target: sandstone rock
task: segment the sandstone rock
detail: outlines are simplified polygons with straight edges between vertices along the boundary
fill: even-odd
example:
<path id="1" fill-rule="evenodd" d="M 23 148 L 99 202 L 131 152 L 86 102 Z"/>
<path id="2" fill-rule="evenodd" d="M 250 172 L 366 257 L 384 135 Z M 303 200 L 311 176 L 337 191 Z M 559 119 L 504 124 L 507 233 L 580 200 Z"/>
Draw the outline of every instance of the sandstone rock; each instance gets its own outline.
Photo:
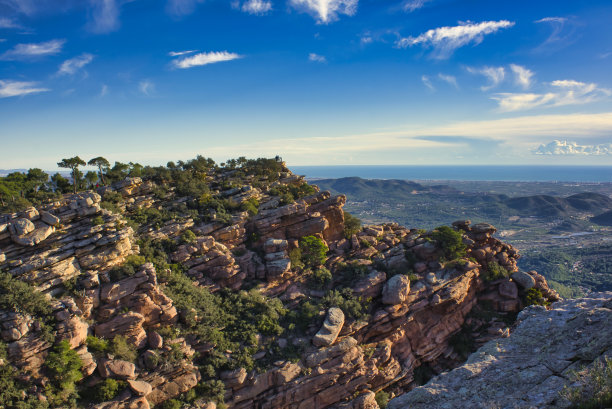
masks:
<path id="1" fill-rule="evenodd" d="M 60 219 L 56 216 L 46 211 L 41 211 L 40 213 L 42 221 L 51 226 L 53 226 L 57 225 L 60 221 Z"/>
<path id="2" fill-rule="evenodd" d="M 129 379 L 127 382 L 131 390 L 138 396 L 146 397 L 146 396 L 152 392 L 152 387 L 149 383 L 142 381 L 135 380 Z"/>
<path id="3" fill-rule="evenodd" d="M 136 368 L 134 364 L 126 361 L 120 360 L 108 360 L 104 359 L 99 362 L 98 369 L 100 375 L 104 378 L 111 378 L 127 380 L 128 379 L 136 379 L 135 370 Z"/>
<path id="4" fill-rule="evenodd" d="M 96 336 L 104 338 L 110 339 L 117 335 L 123 335 L 127 337 L 128 342 L 134 345 L 138 348 L 143 348 L 146 344 L 147 336 L 145 330 L 141 327 L 145 320 L 142 315 L 134 312 L 127 312 L 129 313 L 119 315 L 104 323 L 95 326 L 95 330 Z"/>
<path id="5" fill-rule="evenodd" d="M 510 299 L 516 299 L 518 296 L 518 290 L 516 285 L 513 281 L 505 280 L 499 284 L 498 290 L 500 295 L 505 298 Z"/>
<path id="6" fill-rule="evenodd" d="M 148 333 L 148 338 L 147 336 L 149 346 L 152 348 L 156 349 L 160 349 L 163 345 L 163 340 L 162 336 L 158 333 L 154 331 Z"/>
<path id="7" fill-rule="evenodd" d="M 221 378 L 224 382 L 227 387 L 232 388 L 243 384 L 247 376 L 247 372 L 245 368 L 240 368 L 230 371 L 225 371 L 221 373 Z"/>
<path id="8" fill-rule="evenodd" d="M 336 357 L 357 346 L 357 342 L 354 338 L 350 337 L 346 337 L 337 343 L 337 344 L 330 347 L 320 349 L 316 352 L 307 355 L 305 360 L 307 367 L 312 368 L 316 366 L 321 365 L 335 357 Z"/>
<path id="9" fill-rule="evenodd" d="M 12 220 L 8 227 L 10 232 L 12 236 L 23 236 L 34 231 L 35 226 L 33 222 L 25 218 L 17 218 L 19 219 Z"/>
<path id="10" fill-rule="evenodd" d="M 387 304 L 393 305 L 403 303 L 407 298 L 409 294 L 410 290 L 410 280 L 407 275 L 399 274 L 390 278 L 386 283 L 383 288 L 382 303 Z"/>
<path id="11" fill-rule="evenodd" d="M 524 272 L 519 271 L 513 274 L 512 274 L 511 278 L 523 288 L 527 290 L 534 287 L 536 283 L 534 278 L 530 275 Z"/>
<path id="12" fill-rule="evenodd" d="M 333 307 L 328 310 L 326 318 L 321 328 L 314 337 L 312 341 L 314 345 L 319 347 L 332 345 L 336 340 L 344 324 L 345 317 L 343 311 L 337 307 Z"/>

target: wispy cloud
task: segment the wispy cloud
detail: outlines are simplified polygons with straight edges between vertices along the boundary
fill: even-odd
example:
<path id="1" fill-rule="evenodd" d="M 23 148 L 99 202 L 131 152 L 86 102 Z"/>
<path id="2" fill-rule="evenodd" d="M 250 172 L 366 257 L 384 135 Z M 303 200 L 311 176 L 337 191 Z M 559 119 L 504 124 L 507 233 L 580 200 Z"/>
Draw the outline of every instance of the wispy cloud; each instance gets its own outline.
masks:
<path id="1" fill-rule="evenodd" d="M 432 56 L 438 59 L 442 59 L 449 58 L 454 52 L 457 49 L 472 43 L 476 45 L 482 42 L 485 35 L 494 33 L 502 29 L 511 27 L 516 23 L 504 20 L 498 21 L 487 21 L 479 23 L 463 22 L 456 26 L 448 27 L 441 27 L 429 30 L 416 37 L 411 37 L 401 38 L 396 41 L 396 46 L 402 48 L 406 48 L 421 44 L 423 47 L 435 49 Z"/>
<path id="2" fill-rule="evenodd" d="M 439 79 L 451 85 L 457 89 L 459 89 L 459 86 L 455 77 L 451 75 L 447 75 L 440 73 L 439 72 L 438 77 Z"/>
<path id="3" fill-rule="evenodd" d="M 295 8 L 311 15 L 321 24 L 327 24 L 337 20 L 339 15 L 342 14 L 352 16 L 357 12 L 358 0 L 290 0 L 290 4 Z"/>
<path id="4" fill-rule="evenodd" d="M 593 145 L 583 145 L 573 142 L 555 140 L 547 144 L 542 144 L 531 151 L 537 155 L 547 155 L 566 156 L 568 155 L 593 156 L 612 155 L 612 143 Z"/>
<path id="5" fill-rule="evenodd" d="M 58 54 L 62 50 L 65 40 L 56 39 L 50 41 L 39 43 L 18 44 L 13 48 L 0 55 L 0 60 L 22 60 Z"/>
<path id="6" fill-rule="evenodd" d="M 172 51 L 167 54 L 172 57 L 180 56 L 185 55 L 191 54 L 198 51 L 199 50 L 188 50 L 184 51 L 176 51 L 178 52 Z"/>
<path id="7" fill-rule="evenodd" d="M 488 81 L 488 85 L 481 86 L 481 91 L 487 91 L 498 86 L 505 78 L 505 71 L 504 67 L 494 67 L 484 66 L 486 67 L 479 68 L 467 67 L 467 71 L 473 74 L 482 75 L 486 77 Z"/>
<path id="8" fill-rule="evenodd" d="M 100 97 L 104 97 L 108 94 L 109 90 L 109 87 L 105 84 L 104 83 L 101 87 L 100 93 L 99 95 Z"/>
<path id="9" fill-rule="evenodd" d="M 326 63 L 327 61 L 325 56 L 319 55 L 315 53 L 310 53 L 308 57 L 309 61 L 321 63 Z"/>
<path id="10" fill-rule="evenodd" d="M 432 83 L 430 79 L 427 75 L 422 75 L 421 79 L 423 83 L 430 91 L 434 91 L 436 90 Z"/>
<path id="11" fill-rule="evenodd" d="M 92 33 L 102 34 L 116 31 L 119 27 L 119 5 L 117 4 L 117 0 L 89 0 L 90 6 L 90 12 L 89 21 L 87 27 Z"/>
<path id="12" fill-rule="evenodd" d="M 534 50 L 535 52 L 552 51 L 562 48 L 574 42 L 575 40 L 575 23 L 571 20 L 565 17 L 546 17 L 534 22 L 542 25 L 542 23 L 547 24 L 553 29 L 547 39 Z"/>
<path id="13" fill-rule="evenodd" d="M 45 88 L 39 88 L 37 82 L 14 81 L 8 80 L 0 80 L 0 98 L 5 98 L 19 96 L 49 91 L 49 89 Z"/>
<path id="14" fill-rule="evenodd" d="M 427 3 L 431 2 L 433 0 L 407 0 L 403 2 L 402 6 L 401 6 L 403 10 L 409 12 L 413 12 L 419 9 L 424 7 Z"/>
<path id="15" fill-rule="evenodd" d="M 268 0 L 248 0 L 242 2 L 238 0 L 232 2 L 232 7 L 236 9 L 240 10 L 246 13 L 254 15 L 264 15 L 272 10 L 272 2 Z"/>
<path id="16" fill-rule="evenodd" d="M 515 83 L 520 86 L 524 89 L 529 89 L 532 84 L 532 78 L 534 74 L 532 71 L 522 66 L 514 64 L 511 64 L 510 67 L 515 75 Z"/>
<path id="17" fill-rule="evenodd" d="M 202 0 L 168 0 L 166 7 L 166 10 L 168 14 L 178 17 L 188 15 L 194 12 L 197 4 L 205 2 Z"/>
<path id="18" fill-rule="evenodd" d="M 154 83 L 149 80 L 141 80 L 139 84 L 138 88 L 141 93 L 146 96 L 150 96 L 155 90 L 155 86 Z"/>
<path id="19" fill-rule="evenodd" d="M 195 55 L 174 60 L 173 63 L 176 68 L 186 69 L 188 68 L 210 64 L 242 58 L 242 56 L 236 53 L 232 53 L 225 51 L 219 52 L 212 52 L 200 53 Z"/>
<path id="20" fill-rule="evenodd" d="M 571 80 L 560 80 L 550 83 L 550 90 L 545 93 L 501 93 L 492 97 L 499 102 L 499 109 L 503 112 L 517 111 L 543 107 L 544 108 L 571 105 L 580 105 L 600 100 L 611 95 L 611 91 L 605 88 L 601 88 L 593 83 L 587 83 Z"/>
<path id="21" fill-rule="evenodd" d="M 94 57 L 92 54 L 86 53 L 81 54 L 81 55 L 65 61 L 61 64 L 58 71 L 58 75 L 72 75 L 79 71 L 82 68 L 93 61 Z"/>
<path id="22" fill-rule="evenodd" d="M 6 17 L 0 17 L 0 29 L 17 29 L 22 27 L 18 23 L 11 19 Z"/>

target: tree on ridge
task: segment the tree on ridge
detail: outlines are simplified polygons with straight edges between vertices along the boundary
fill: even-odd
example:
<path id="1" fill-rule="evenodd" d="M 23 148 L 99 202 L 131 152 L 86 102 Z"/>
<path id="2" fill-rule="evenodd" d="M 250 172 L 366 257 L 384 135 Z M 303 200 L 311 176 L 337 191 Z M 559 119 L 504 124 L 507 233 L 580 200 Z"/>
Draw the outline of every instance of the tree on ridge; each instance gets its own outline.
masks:
<path id="1" fill-rule="evenodd" d="M 87 163 L 78 156 L 74 156 L 76 157 L 62 159 L 62 161 L 57 163 L 58 167 L 71 169 L 72 173 L 74 193 L 76 194 L 77 190 L 78 176 L 78 167 L 86 165 Z"/>

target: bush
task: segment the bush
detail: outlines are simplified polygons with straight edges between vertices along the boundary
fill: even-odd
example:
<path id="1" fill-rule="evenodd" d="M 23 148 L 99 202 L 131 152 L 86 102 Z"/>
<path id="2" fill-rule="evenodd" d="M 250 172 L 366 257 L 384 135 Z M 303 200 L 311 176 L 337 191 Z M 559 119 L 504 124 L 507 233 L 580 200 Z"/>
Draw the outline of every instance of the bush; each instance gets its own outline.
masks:
<path id="1" fill-rule="evenodd" d="M 511 274 L 507 270 L 495 261 L 491 261 L 493 262 L 488 263 L 487 270 L 484 271 L 483 278 L 488 282 L 497 280 L 503 278 L 507 277 Z"/>
<path id="2" fill-rule="evenodd" d="M 182 406 L 181 402 L 175 399 L 171 399 L 166 401 L 161 404 L 161 409 L 180 409 Z"/>
<path id="3" fill-rule="evenodd" d="M 120 335 L 116 335 L 112 340 L 110 347 L 110 353 L 114 355 L 115 358 L 131 362 L 135 362 L 137 357 L 137 353 L 136 348 L 128 343 L 126 337 Z"/>
<path id="4" fill-rule="evenodd" d="M 42 317 L 46 320 L 51 314 L 52 310 L 46 297 L 29 284 L 18 279 L 13 278 L 9 273 L 0 272 L 0 309 L 25 313 L 34 316 Z"/>
<path id="5" fill-rule="evenodd" d="M 94 226 L 102 225 L 104 224 L 104 220 L 101 216 L 97 216 L 91 219 L 91 224 Z"/>
<path id="6" fill-rule="evenodd" d="M 577 386 L 571 387 L 566 386 L 559 394 L 571 403 L 571 408 L 582 409 L 593 409 L 608 408 L 612 406 L 612 359 L 605 357 L 604 360 L 598 360 L 593 363 L 591 367 L 587 367 L 570 375 L 573 384 L 577 384 Z"/>
<path id="7" fill-rule="evenodd" d="M 299 239 L 299 244 L 301 251 L 301 260 L 306 267 L 314 268 L 323 264 L 326 260 L 327 247 L 323 241 L 323 240 L 315 236 L 306 236 Z"/>
<path id="8" fill-rule="evenodd" d="M 111 378 L 108 378 L 103 381 L 99 383 L 94 387 L 93 394 L 93 399 L 97 402 L 103 402 L 108 401 L 114 399 L 117 395 L 120 389 L 125 388 L 125 383 Z"/>
<path id="9" fill-rule="evenodd" d="M 313 271 L 310 276 L 310 282 L 312 287 L 320 289 L 325 287 L 331 282 L 332 278 L 332 274 L 327 268 L 323 267 L 319 267 Z"/>
<path id="10" fill-rule="evenodd" d="M 104 339 L 99 338 L 95 336 L 89 335 L 86 340 L 87 346 L 89 351 L 93 353 L 96 356 L 100 356 L 109 351 L 110 350 L 110 346 L 108 341 Z"/>
<path id="11" fill-rule="evenodd" d="M 303 269 L 304 268 L 304 264 L 302 261 L 302 253 L 300 249 L 301 248 L 294 248 L 289 252 L 289 256 L 291 263 L 292 268 L 299 270 Z"/>
<path id="12" fill-rule="evenodd" d="M 463 241 L 462 234 L 447 226 L 440 226 L 431 233 L 431 238 L 435 240 L 440 246 L 443 252 L 444 261 L 449 260 L 453 260 L 463 258 L 466 256 L 466 247 Z"/>
<path id="13" fill-rule="evenodd" d="M 535 305 L 546 306 L 550 305 L 550 301 L 546 300 L 541 291 L 541 290 L 534 288 L 530 288 L 526 293 L 525 297 L 525 301 L 526 305 Z"/>
<path id="14" fill-rule="evenodd" d="M 337 307 L 342 310 L 347 318 L 358 319 L 364 318 L 366 315 L 365 306 L 361 299 L 354 296 L 351 288 L 345 288 L 341 290 L 331 290 L 321 299 L 321 304 L 324 308 Z"/>
<path id="15" fill-rule="evenodd" d="M 251 216 L 259 214 L 258 213 L 259 209 L 259 203 L 257 199 L 253 198 L 252 198 L 240 204 L 240 210 L 243 211 L 247 211 Z"/>
<path id="16" fill-rule="evenodd" d="M 45 366 L 47 370 L 53 386 L 51 390 L 47 392 L 52 403 L 72 401 L 77 398 L 75 383 L 81 380 L 83 376 L 81 370 L 83 364 L 76 351 L 71 349 L 68 340 L 64 340 L 54 346 L 53 350 L 48 355 L 45 362 Z"/>
<path id="17" fill-rule="evenodd" d="M 380 409 L 384 409 L 386 408 L 390 398 L 389 394 L 383 390 L 380 391 L 375 394 L 375 399 Z"/>
<path id="18" fill-rule="evenodd" d="M 358 233 L 361 229 L 362 224 L 360 219 L 347 212 L 344 212 L 344 235 L 348 240 L 354 234 Z"/>
<path id="19" fill-rule="evenodd" d="M 115 267 L 109 271 L 109 275 L 112 281 L 118 281 L 126 277 L 134 275 L 136 271 L 136 269 L 146 262 L 145 257 L 138 255 L 129 255 L 121 266 Z"/>
<path id="20" fill-rule="evenodd" d="M 193 243 L 197 240 L 197 236 L 190 230 L 185 230 L 181 236 L 181 241 L 188 244 Z"/>

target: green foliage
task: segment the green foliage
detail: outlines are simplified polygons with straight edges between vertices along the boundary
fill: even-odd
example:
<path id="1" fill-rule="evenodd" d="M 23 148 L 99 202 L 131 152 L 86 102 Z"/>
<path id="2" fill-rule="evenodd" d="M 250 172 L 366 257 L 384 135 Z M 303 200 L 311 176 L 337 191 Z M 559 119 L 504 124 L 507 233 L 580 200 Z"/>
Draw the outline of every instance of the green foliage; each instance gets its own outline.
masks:
<path id="1" fill-rule="evenodd" d="M 29 170 L 27 174 L 19 172 L 12 173 L 4 177 L 0 177 L 0 213 L 9 213 L 21 211 L 28 207 L 41 204 L 54 199 L 58 197 L 60 192 L 55 193 L 53 183 L 49 182 L 49 175 L 40 169 L 35 168 Z M 70 190 L 70 185 L 68 181 L 64 179 L 68 190 Z"/>
<path id="2" fill-rule="evenodd" d="M 366 276 L 369 270 L 367 266 L 362 264 L 356 261 L 352 261 L 348 263 L 338 263 L 337 267 L 337 271 L 341 274 L 342 279 L 342 283 L 346 285 L 351 285 L 361 278 Z"/>
<path id="3" fill-rule="evenodd" d="M 91 219 L 91 224 L 94 226 L 96 226 L 104 224 L 104 219 L 101 217 L 103 216 L 96 216 Z"/>
<path id="4" fill-rule="evenodd" d="M 453 260 L 463 258 L 466 256 L 466 247 L 463 241 L 461 233 L 447 226 L 441 226 L 432 231 L 431 238 L 439 244 L 443 252 L 443 256 L 445 260 Z"/>
<path id="5" fill-rule="evenodd" d="M 184 243 L 189 243 L 187 244 L 193 243 L 197 240 L 197 236 L 190 230 L 185 230 L 181 236 L 181 241 Z"/>
<path id="6" fill-rule="evenodd" d="M 340 308 L 344 313 L 347 318 L 357 319 L 361 319 L 367 316 L 366 306 L 362 299 L 355 297 L 351 289 L 349 288 L 344 288 L 340 290 L 331 290 L 321 299 L 321 306 L 325 308 L 336 307 Z"/>
<path id="7" fill-rule="evenodd" d="M 298 185 L 282 185 L 276 186 L 270 190 L 270 194 L 274 196 L 278 196 L 280 199 L 280 204 L 284 205 L 292 203 L 296 200 L 316 193 L 316 190 L 311 186 L 305 183 Z"/>
<path id="8" fill-rule="evenodd" d="M 139 267 L 146 262 L 144 257 L 140 255 L 131 255 L 126 258 L 124 263 L 120 266 L 115 267 L 109 271 L 109 275 L 112 281 L 118 281 L 126 277 L 134 275 Z"/>
<path id="9" fill-rule="evenodd" d="M 309 278 L 309 281 L 312 287 L 319 289 L 326 287 L 332 280 L 332 274 L 326 267 L 320 267 L 314 270 L 313 270 Z"/>
<path id="10" fill-rule="evenodd" d="M 181 409 L 182 405 L 180 401 L 176 399 L 171 399 L 164 402 L 160 405 L 161 409 Z"/>
<path id="11" fill-rule="evenodd" d="M 101 356 L 110 350 L 110 346 L 108 341 L 97 337 L 92 335 L 88 335 L 86 341 L 88 350 L 96 356 L 99 357 Z"/>
<path id="12" fill-rule="evenodd" d="M 304 236 L 299 241 L 299 246 L 301 250 L 301 260 L 306 267 L 315 268 L 324 264 L 326 259 L 327 247 L 323 241 L 323 240 L 315 236 Z"/>
<path id="13" fill-rule="evenodd" d="M 74 156 L 76 157 L 62 159 L 61 161 L 57 163 L 58 167 L 71 169 L 73 180 L 73 190 L 75 194 L 77 191 L 77 187 L 81 178 L 82 173 L 78 169 L 78 167 L 86 165 L 86 162 L 78 156 Z"/>
<path id="14" fill-rule="evenodd" d="M 488 263 L 487 268 L 483 273 L 483 278 L 489 282 L 504 278 L 509 276 L 511 273 L 498 263 L 495 261 L 491 261 L 493 262 Z"/>
<path id="15" fill-rule="evenodd" d="M 547 306 L 551 303 L 546 299 L 544 297 L 542 293 L 539 289 L 535 288 L 530 288 L 525 295 L 525 301 L 526 305 L 534 305 Z"/>
<path id="16" fill-rule="evenodd" d="M 602 360 L 597 360 L 589 367 L 584 368 L 571 374 L 570 379 L 575 386 L 570 387 L 566 386 L 560 393 L 561 397 L 570 402 L 572 409 L 600 409 L 612 407 L 612 359 L 606 357 Z"/>
<path id="17" fill-rule="evenodd" d="M 251 216 L 256 215 L 258 214 L 259 208 L 259 203 L 257 199 L 253 198 L 252 198 L 240 204 L 240 210 L 243 211 L 247 211 Z"/>
<path id="18" fill-rule="evenodd" d="M 27 392 L 31 385 L 22 383 L 18 380 L 16 368 L 7 363 L 2 364 L 4 365 L 0 365 L 0 407 L 8 409 L 48 409 L 48 403 L 40 400 L 35 396 Z"/>
<path id="19" fill-rule="evenodd" d="M 110 344 L 109 352 L 113 355 L 118 359 L 124 360 L 130 362 L 135 362 L 138 355 L 135 346 L 128 343 L 126 337 L 120 335 L 116 335 L 112 340 Z"/>
<path id="20" fill-rule="evenodd" d="M 375 399 L 380 409 L 384 409 L 386 408 L 390 398 L 389 394 L 383 390 L 381 390 L 375 394 Z"/>
<path id="21" fill-rule="evenodd" d="M 304 268 L 305 266 L 303 262 L 302 261 L 302 251 L 298 248 L 294 248 L 289 252 L 289 256 L 291 263 L 292 268 L 295 269 L 300 270 Z"/>
<path id="22" fill-rule="evenodd" d="M 103 381 L 95 385 L 92 395 L 95 402 L 103 402 L 111 400 L 115 398 L 121 389 L 125 388 L 126 384 L 125 382 L 116 380 L 111 378 L 108 378 Z"/>
<path id="23" fill-rule="evenodd" d="M 46 297 L 29 284 L 18 279 L 13 278 L 11 274 L 0 271 L 0 309 L 26 313 L 35 316 L 46 318 L 50 316 L 52 310 Z"/>
<path id="24" fill-rule="evenodd" d="M 354 216 L 350 213 L 345 211 L 344 214 L 344 234 L 345 238 L 349 239 L 354 234 L 358 233 L 361 229 L 362 223 L 360 219 Z"/>
<path id="25" fill-rule="evenodd" d="M 53 405 L 61 402 L 74 401 L 77 397 L 75 384 L 82 379 L 83 375 L 81 369 L 83 364 L 76 351 L 71 349 L 68 340 L 64 340 L 54 346 L 53 350 L 49 353 L 45 361 L 45 366 L 49 375 L 52 385 L 47 395 Z"/>

